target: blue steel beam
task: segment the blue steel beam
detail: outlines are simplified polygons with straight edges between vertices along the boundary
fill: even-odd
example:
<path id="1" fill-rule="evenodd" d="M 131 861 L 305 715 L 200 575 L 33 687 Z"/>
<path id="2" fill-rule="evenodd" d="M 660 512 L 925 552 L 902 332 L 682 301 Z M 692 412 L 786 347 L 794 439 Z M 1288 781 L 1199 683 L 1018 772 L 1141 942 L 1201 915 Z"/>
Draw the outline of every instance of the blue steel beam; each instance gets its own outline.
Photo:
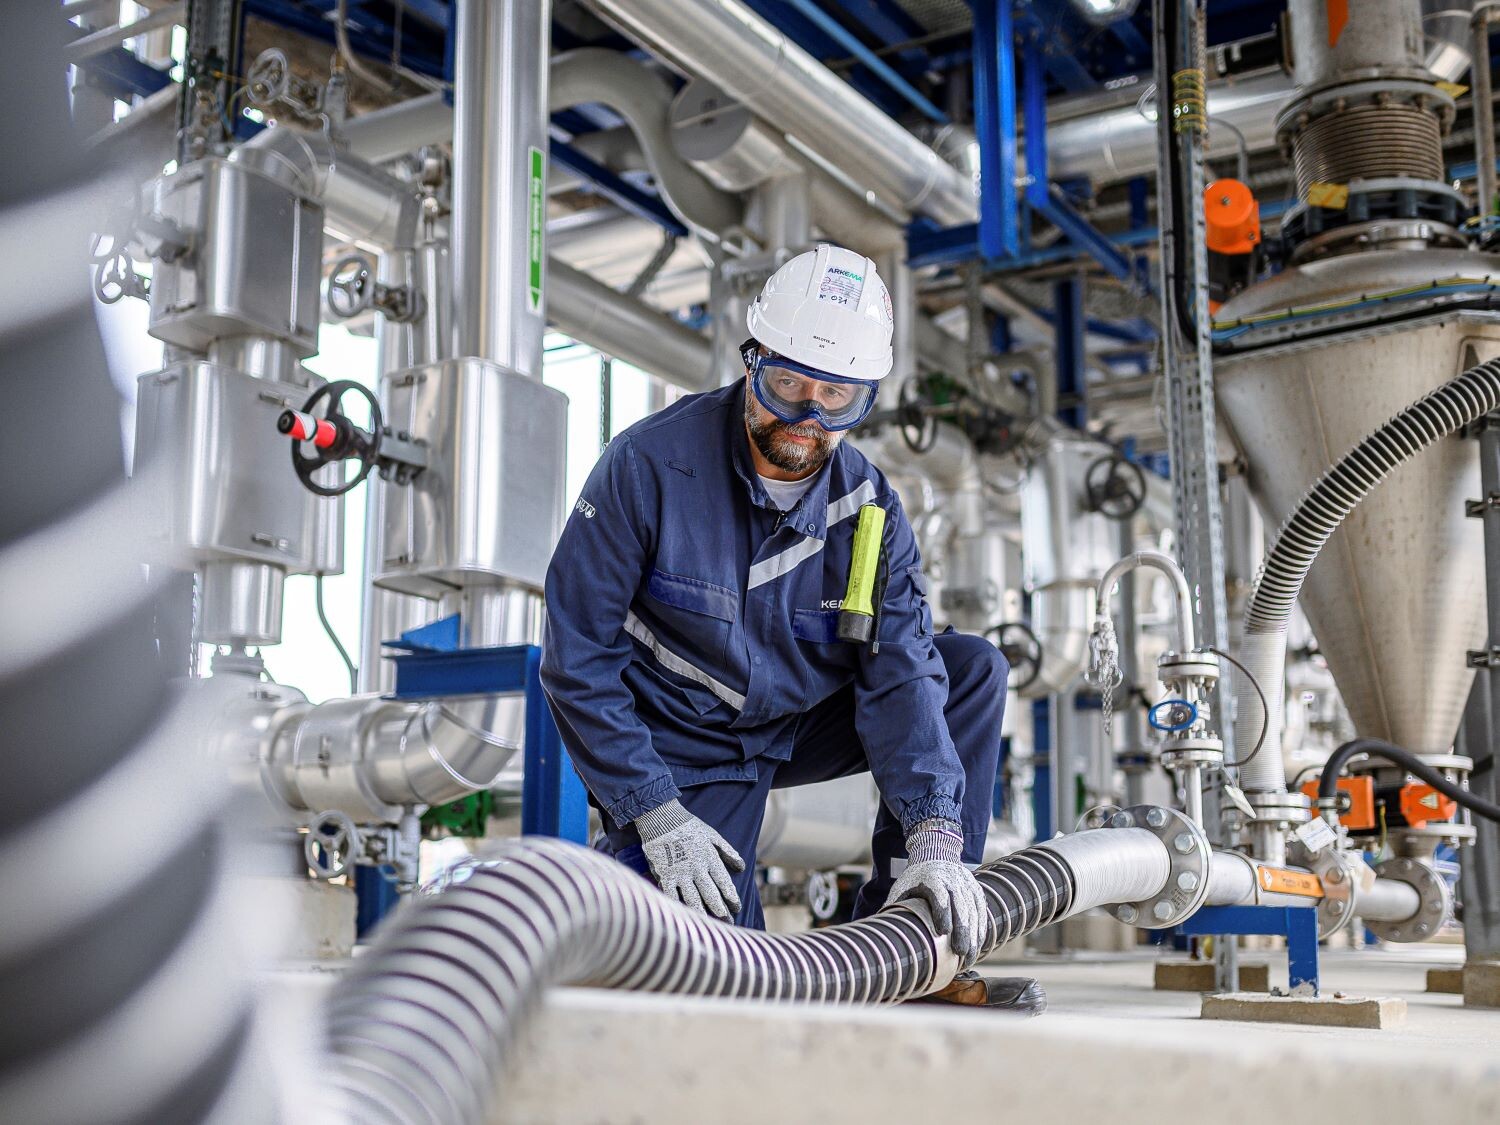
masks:
<path id="1" fill-rule="evenodd" d="M 879 79 L 930 120 L 942 124 L 948 123 L 948 117 L 920 92 L 860 40 L 824 11 L 812 0 L 784 0 L 874 74 Z"/>
<path id="2" fill-rule="evenodd" d="M 981 257 L 992 260 L 1016 257 L 1021 249 L 1018 202 L 1016 187 L 1016 107 L 1014 29 L 1010 0 L 978 0 L 974 5 L 974 59 L 973 72 L 975 124 L 980 156 L 980 184 L 978 240 Z"/>
<path id="3" fill-rule="evenodd" d="M 549 143 L 550 158 L 553 162 L 590 181 L 594 191 L 629 213 L 653 223 L 678 237 L 686 237 L 689 231 L 672 213 L 659 198 L 650 195 L 567 144 L 553 138 Z"/>
<path id="4" fill-rule="evenodd" d="M 132 95 L 146 97 L 174 83 L 169 73 L 151 66 L 123 48 L 115 48 L 107 52 L 82 60 L 79 65 L 86 70 L 118 100 L 128 100 Z"/>
<path id="5" fill-rule="evenodd" d="M 1060 190 L 1050 182 L 1048 175 L 1046 104 L 1046 89 L 1040 47 L 1035 37 L 1028 37 L 1024 49 L 1023 74 L 1023 111 L 1025 123 L 1024 134 L 1027 172 L 1025 198 L 1030 206 L 1060 230 L 1076 245 L 1092 257 L 1111 275 L 1133 284 L 1137 282 L 1137 271 L 1133 261 L 1074 209 Z"/>

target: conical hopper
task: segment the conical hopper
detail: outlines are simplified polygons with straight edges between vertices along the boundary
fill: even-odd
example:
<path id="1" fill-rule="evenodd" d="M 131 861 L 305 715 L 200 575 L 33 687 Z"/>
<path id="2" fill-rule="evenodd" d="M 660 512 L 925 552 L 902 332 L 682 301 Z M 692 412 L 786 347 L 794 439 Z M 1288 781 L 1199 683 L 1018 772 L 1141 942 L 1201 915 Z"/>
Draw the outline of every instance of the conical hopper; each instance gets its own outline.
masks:
<path id="1" fill-rule="evenodd" d="M 1479 497 L 1477 446 L 1468 439 L 1444 440 L 1398 468 L 1353 512 L 1323 550 L 1305 582 L 1301 602 L 1358 732 L 1426 753 L 1446 752 L 1451 745 L 1472 683 L 1465 651 L 1482 647 L 1485 630 L 1483 545 L 1480 521 L 1465 518 L 1465 501 Z M 1215 363 L 1218 405 L 1248 461 L 1250 486 L 1271 528 L 1278 527 L 1306 490 L 1329 465 L 1391 416 L 1471 365 L 1500 355 L 1500 318 L 1484 313 L 1453 313 L 1382 328 L 1357 329 L 1322 341 L 1286 345 Z M 1221 319 L 1323 299 L 1349 289 L 1368 292 L 1399 287 L 1417 271 L 1427 279 L 1475 271 L 1477 264 L 1462 254 L 1371 253 L 1318 263 L 1251 290 L 1219 314 Z"/>

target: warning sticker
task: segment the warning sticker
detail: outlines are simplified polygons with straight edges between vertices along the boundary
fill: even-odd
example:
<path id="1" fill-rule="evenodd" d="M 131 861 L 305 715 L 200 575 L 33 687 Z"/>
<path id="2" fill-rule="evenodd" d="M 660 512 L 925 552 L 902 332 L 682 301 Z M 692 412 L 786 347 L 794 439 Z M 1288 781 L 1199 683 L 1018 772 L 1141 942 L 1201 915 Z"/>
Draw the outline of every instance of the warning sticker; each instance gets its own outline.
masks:
<path id="1" fill-rule="evenodd" d="M 1264 867 L 1259 869 L 1260 886 L 1264 891 L 1318 898 L 1325 897 L 1321 879 L 1314 873 Z"/>
<path id="2" fill-rule="evenodd" d="M 1306 200 L 1309 205 L 1332 209 L 1342 209 L 1348 205 L 1349 189 L 1346 184 L 1316 182 L 1309 185 Z"/>
<path id="3" fill-rule="evenodd" d="M 863 275 L 837 267 L 830 266 L 825 269 L 819 288 L 819 299 L 831 302 L 852 309 L 857 309 L 864 284 Z"/>

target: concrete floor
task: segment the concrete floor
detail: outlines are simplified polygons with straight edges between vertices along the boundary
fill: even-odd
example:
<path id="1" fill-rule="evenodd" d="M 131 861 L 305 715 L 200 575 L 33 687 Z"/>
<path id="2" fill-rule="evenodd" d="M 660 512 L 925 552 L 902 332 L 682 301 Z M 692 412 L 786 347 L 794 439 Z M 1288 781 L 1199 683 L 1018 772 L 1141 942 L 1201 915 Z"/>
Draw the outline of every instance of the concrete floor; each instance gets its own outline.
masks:
<path id="1" fill-rule="evenodd" d="M 1151 986 L 1155 956 L 1145 952 L 1028 958 L 989 966 L 995 972 L 1039 977 L 1049 993 L 1050 1011 L 1036 1020 L 929 1006 L 863 1009 L 701 1000 L 568 989 L 555 991 L 520 1042 L 493 1123 L 627 1123 L 848 1122 L 922 1125 L 998 1121 L 1134 1124 L 1263 1122 L 1281 1120 L 1441 1122 L 1445 1125 L 1500 1123 L 1500 1012 L 1464 1009 L 1460 996 L 1424 993 L 1426 968 L 1460 963 L 1462 950 L 1428 945 L 1401 951 L 1324 952 L 1324 989 L 1352 995 L 1404 997 L 1410 1008 L 1402 1029 L 1379 1031 L 1201 1021 L 1197 994 L 1156 992 Z M 1264 954 L 1272 966 L 1271 985 L 1285 987 L 1285 956 Z"/>

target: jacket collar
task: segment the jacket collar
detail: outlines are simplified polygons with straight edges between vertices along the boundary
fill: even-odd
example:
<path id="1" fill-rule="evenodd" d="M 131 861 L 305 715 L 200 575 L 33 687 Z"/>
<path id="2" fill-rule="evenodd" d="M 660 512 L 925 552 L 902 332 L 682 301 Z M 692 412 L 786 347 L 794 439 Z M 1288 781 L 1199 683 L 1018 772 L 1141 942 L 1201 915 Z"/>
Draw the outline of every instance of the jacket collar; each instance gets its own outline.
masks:
<path id="1" fill-rule="evenodd" d="M 840 462 L 843 446 L 841 441 L 830 458 L 814 476 L 812 485 L 782 523 L 805 535 L 820 539 L 825 537 L 830 480 Z M 744 384 L 742 380 L 728 412 L 726 442 L 731 451 L 731 460 L 737 474 L 746 486 L 752 501 L 757 507 L 770 507 L 770 500 L 755 469 L 750 450 L 750 441 L 744 422 Z"/>

